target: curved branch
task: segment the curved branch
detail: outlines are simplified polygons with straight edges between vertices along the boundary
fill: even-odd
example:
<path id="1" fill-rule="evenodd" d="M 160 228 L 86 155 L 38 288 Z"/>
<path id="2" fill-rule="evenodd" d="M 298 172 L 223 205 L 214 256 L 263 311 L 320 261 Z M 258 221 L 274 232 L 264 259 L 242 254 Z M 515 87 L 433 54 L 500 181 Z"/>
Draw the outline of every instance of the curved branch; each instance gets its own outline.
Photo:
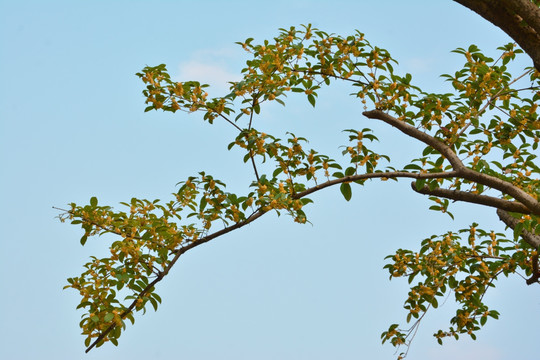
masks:
<path id="1" fill-rule="evenodd" d="M 475 171 L 466 167 L 452 149 L 447 145 L 428 134 L 380 110 L 362 112 L 368 118 L 381 120 L 396 128 L 402 132 L 412 137 L 417 139 L 436 150 L 449 161 L 455 171 L 459 174 L 455 176 L 484 185 L 500 191 L 511 196 L 528 208 L 530 212 L 536 215 L 540 215 L 540 202 L 526 192 L 506 181 L 499 178 Z"/>
<path id="2" fill-rule="evenodd" d="M 484 175 L 467 169 L 450 147 L 431 136 L 379 110 L 364 112 L 367 117 L 382 120 L 397 128 L 404 133 L 421 141 L 434 148 L 449 160 L 455 171 L 435 173 L 412 173 L 404 171 L 382 172 L 353 175 L 331 180 L 308 189 L 300 193 L 294 194 L 292 198 L 299 199 L 325 188 L 342 183 L 378 178 L 384 179 L 397 178 L 428 179 L 454 178 L 459 177 L 468 178 L 464 175 L 471 177 L 470 171 L 478 177 Z M 260 207 L 244 220 L 195 241 L 175 251 L 173 259 L 157 277 L 141 291 L 126 310 L 120 315 L 122 319 L 136 307 L 137 300 L 147 293 L 166 276 L 179 259 L 182 254 L 195 247 L 240 228 L 256 220 L 266 213 Z M 525 213 L 530 207 L 517 207 L 519 203 L 515 203 L 485 196 L 477 195 L 472 202 L 493 206 L 494 200 L 503 201 L 502 206 L 494 206 L 514 211 Z M 103 331 L 98 337 L 85 351 L 88 352 L 105 338 L 117 325 L 113 324 Z M 487 182 L 500 181 L 513 188 L 511 184 L 507 183 L 502 180 L 485 176 L 489 178 Z M 540 243 L 540 237 L 532 234 L 533 238 L 530 243 Z M 496 188 L 493 184 L 483 184 Z M 485 203 L 486 198 L 490 198 L 489 203 Z M 457 201 L 458 195 L 454 192 Z M 527 236 L 524 230 L 523 237 Z"/>
<path id="3" fill-rule="evenodd" d="M 533 61 L 535 68 L 540 72 L 540 8 L 529 0 L 453 0 L 475 12 L 502 30 L 518 43 L 521 48 L 530 56 Z"/>
<path id="4" fill-rule="evenodd" d="M 536 33 L 540 34 L 540 10 L 538 6 L 534 4 L 531 0 L 518 0 L 520 1 L 512 0 L 500 0 L 508 9 L 512 11 L 519 16 L 526 22 L 526 26 L 532 27 Z M 521 26 L 525 27 L 524 25 Z"/>
<path id="5" fill-rule="evenodd" d="M 401 178 L 428 179 L 453 178 L 459 174 L 455 171 L 423 174 L 419 173 L 413 173 L 401 171 L 395 172 L 384 172 L 370 173 L 347 176 L 322 183 L 297 194 L 292 197 L 295 199 L 300 199 L 310 194 L 328 187 L 347 182 L 352 182 L 369 179 L 378 178 L 386 179 Z"/>
<path id="6" fill-rule="evenodd" d="M 476 182 L 483 185 L 491 187 L 511 196 L 529 209 L 532 214 L 540 215 L 540 202 L 523 190 L 504 180 L 466 168 L 463 172 L 462 177 L 465 179 Z"/>
<path id="7" fill-rule="evenodd" d="M 380 110 L 363 111 L 363 115 L 371 119 L 381 120 L 386 123 L 396 128 L 407 135 L 417 139 L 441 153 L 450 163 L 455 171 L 461 171 L 465 169 L 465 166 L 452 149 L 447 145 L 439 140 L 420 130 Z"/>
<path id="8" fill-rule="evenodd" d="M 492 207 L 503 210 L 525 214 L 530 214 L 531 212 L 528 208 L 519 202 L 511 201 L 484 195 L 477 194 L 469 192 L 456 190 L 451 190 L 442 188 L 438 188 L 431 190 L 426 186 L 420 189 L 416 189 L 415 182 L 411 182 L 411 186 L 414 191 L 426 195 L 430 195 L 447 198 L 453 200 L 479 204 Z"/>
<path id="9" fill-rule="evenodd" d="M 507 211 L 499 209 L 498 208 L 497 213 L 499 219 L 512 229 L 515 229 L 519 222 L 519 220 L 510 215 Z M 522 230 L 520 236 L 532 247 L 536 249 L 540 248 L 540 236 L 530 232 L 526 230 Z"/>
<path id="10" fill-rule="evenodd" d="M 182 255 L 189 250 L 242 227 L 254 221 L 264 215 L 266 212 L 259 208 L 244 220 L 222 229 L 214 233 L 199 239 L 173 252 L 175 254 L 172 260 L 162 272 L 138 294 L 137 298 L 133 300 L 129 307 L 121 313 L 121 318 L 124 319 L 127 314 L 131 313 L 136 306 L 137 300 L 142 297 L 167 275 Z M 401 177 L 421 179 L 422 178 L 448 178 L 455 177 L 457 173 L 455 172 L 435 173 L 425 174 L 402 172 L 382 172 L 378 173 L 373 173 L 354 175 L 332 180 L 308 189 L 292 196 L 295 199 L 300 199 L 310 194 L 328 187 L 342 183 L 368 179 L 373 178 L 396 178 Z M 105 338 L 117 325 L 113 323 L 101 333 L 85 351 L 87 353 Z"/>

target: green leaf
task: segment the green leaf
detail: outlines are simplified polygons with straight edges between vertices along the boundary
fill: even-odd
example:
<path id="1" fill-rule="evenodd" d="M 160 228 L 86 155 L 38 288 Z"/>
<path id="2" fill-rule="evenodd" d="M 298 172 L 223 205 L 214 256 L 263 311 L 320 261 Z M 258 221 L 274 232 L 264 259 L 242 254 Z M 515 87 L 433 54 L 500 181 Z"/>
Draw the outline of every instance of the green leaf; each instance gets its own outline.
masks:
<path id="1" fill-rule="evenodd" d="M 104 316 L 104 321 L 107 322 L 111 321 L 114 318 L 114 314 L 113 313 L 109 313 Z"/>
<path id="2" fill-rule="evenodd" d="M 200 205 L 199 207 L 200 211 L 204 211 L 205 208 L 207 204 L 207 201 L 205 196 L 203 196 L 200 201 Z"/>
<path id="3" fill-rule="evenodd" d="M 92 197 L 90 200 L 90 204 L 92 207 L 96 207 L 98 205 L 98 201 L 96 197 Z"/>
<path id="4" fill-rule="evenodd" d="M 150 296 L 154 298 L 160 303 L 162 302 L 161 298 L 158 294 L 154 293 L 153 292 Z"/>
<path id="5" fill-rule="evenodd" d="M 404 170 L 422 170 L 422 167 L 416 164 L 409 164 L 404 167 Z"/>
<path id="6" fill-rule="evenodd" d="M 524 226 L 524 224 L 522 223 L 518 223 L 514 228 L 514 239 L 517 240 L 521 234 L 523 230 Z"/>
<path id="7" fill-rule="evenodd" d="M 279 175 L 283 170 L 280 166 L 278 169 L 277 167 L 275 171 L 274 169 L 273 176 L 273 177 L 277 177 L 277 175 Z"/>
<path id="8" fill-rule="evenodd" d="M 149 300 L 151 303 L 155 311 L 157 311 L 158 305 L 158 304 L 157 300 L 151 297 L 150 296 Z"/>
<path id="9" fill-rule="evenodd" d="M 120 337 L 122 328 L 119 326 L 115 326 L 115 327 L 109 334 L 109 338 L 113 338 L 116 339 Z"/>
<path id="10" fill-rule="evenodd" d="M 481 316 L 480 323 L 483 327 L 484 326 L 487 320 L 487 316 L 483 316 L 482 318 Z"/>
<path id="11" fill-rule="evenodd" d="M 87 306 L 91 306 L 93 304 L 87 301 L 84 302 L 82 302 L 75 308 L 77 309 L 82 308 Z"/>
<path id="12" fill-rule="evenodd" d="M 340 187 L 340 190 L 346 201 L 350 201 L 352 197 L 352 191 L 351 187 L 349 183 L 342 183 Z"/>
<path id="13" fill-rule="evenodd" d="M 313 107 L 315 107 L 315 101 L 316 103 L 315 97 L 311 94 L 310 94 L 307 96 L 308 100 Z"/>
<path id="14" fill-rule="evenodd" d="M 431 154 L 433 152 L 433 148 L 429 146 L 427 147 L 423 150 L 423 156 L 425 156 Z"/>
<path id="15" fill-rule="evenodd" d="M 417 190 L 419 190 L 423 189 L 424 186 L 426 181 L 425 179 L 417 179 L 419 180 L 415 181 L 415 186 Z"/>

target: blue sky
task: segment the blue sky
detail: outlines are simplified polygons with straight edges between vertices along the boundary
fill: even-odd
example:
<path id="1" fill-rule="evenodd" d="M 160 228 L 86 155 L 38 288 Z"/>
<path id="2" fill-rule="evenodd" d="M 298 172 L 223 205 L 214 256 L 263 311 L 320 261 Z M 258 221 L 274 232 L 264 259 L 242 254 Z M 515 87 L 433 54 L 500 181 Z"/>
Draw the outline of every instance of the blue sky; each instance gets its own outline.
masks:
<path id="1" fill-rule="evenodd" d="M 380 345 L 379 336 L 391 323 L 404 321 L 403 301 L 407 291 L 406 281 L 388 281 L 383 258 L 398 248 L 415 248 L 423 238 L 478 222 L 485 228 L 503 229 L 492 209 L 455 204 L 455 221 L 427 210 L 430 201 L 410 191 L 408 182 L 374 182 L 353 191 L 353 200 L 347 204 L 335 188 L 312 197 L 316 204 L 306 209 L 312 225 L 296 225 L 289 218 L 267 215 L 258 222 L 189 252 L 157 289 L 164 302 L 156 314 L 151 310 L 123 333 L 119 347 L 107 345 L 85 354 L 78 324 L 81 313 L 74 310 L 79 300 L 75 291 L 62 291 L 66 278 L 78 274 L 90 255 L 106 256 L 108 238 L 91 239 L 84 248 L 79 245 L 80 230 L 55 219 L 57 211 L 51 208 L 73 202 L 83 204 L 96 195 L 103 204 L 115 205 L 134 196 L 167 199 L 177 182 L 204 170 L 225 181 L 230 191 L 244 192 L 253 175 L 236 151 L 226 152 L 226 146 L 237 135 L 223 122 L 210 126 L 197 115 L 144 113 L 143 85 L 134 74 L 147 65 L 167 64 L 172 76 L 180 80 L 200 79 L 212 84 L 216 95 L 223 94 L 226 81 L 237 79 L 246 57 L 234 42 L 253 37 L 260 41 L 277 35 L 277 28 L 309 23 L 326 31 L 346 35 L 360 29 L 371 43 L 387 49 L 400 63 L 399 71 L 412 73 L 415 84 L 432 91 L 446 91 L 439 74 L 454 72 L 463 61 L 449 50 L 474 43 L 488 52 L 510 41 L 501 31 L 453 1 L 197 1 L 108 1 L 0 1 L 0 201 L 0 283 L 3 289 L 0 299 L 0 359 L 359 359 L 393 359 L 393 347 Z M 409 353 L 409 359 L 523 359 L 535 359 L 540 300 L 538 287 L 527 287 L 520 277 L 505 279 L 487 296 L 489 305 L 501 312 L 501 320 L 489 322 L 476 341 L 449 341 L 441 348 L 431 336 L 438 328 L 446 326 L 455 309 L 451 300 L 426 318 Z M 346 138 L 342 128 L 373 127 L 381 141 L 377 146 L 401 161 L 420 147 L 381 124 L 369 123 L 344 85 L 322 91 L 317 109 L 293 96 L 285 108 L 269 105 L 255 125 L 257 129 L 282 137 L 287 130 L 308 138 L 312 147 L 337 157 Z"/>

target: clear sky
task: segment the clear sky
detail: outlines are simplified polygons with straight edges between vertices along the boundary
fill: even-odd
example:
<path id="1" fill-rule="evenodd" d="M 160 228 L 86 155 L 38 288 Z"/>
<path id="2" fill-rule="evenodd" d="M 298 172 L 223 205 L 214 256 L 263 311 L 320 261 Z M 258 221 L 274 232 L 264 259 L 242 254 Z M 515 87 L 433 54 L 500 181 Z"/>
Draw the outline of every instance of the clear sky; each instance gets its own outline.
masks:
<path id="1" fill-rule="evenodd" d="M 455 72 L 463 61 L 449 50 L 474 43 L 489 53 L 510 40 L 498 29 L 453 1 L 341 1 L 0 1 L 0 287 L 0 359 L 203 359 L 394 359 L 392 346 L 380 344 L 379 335 L 392 323 L 405 321 L 406 280 L 388 281 L 383 258 L 399 247 L 416 249 L 421 239 L 478 222 L 485 228 L 502 229 L 493 210 L 477 206 L 455 205 L 456 220 L 428 211 L 429 200 L 410 191 L 409 182 L 374 182 L 353 190 L 353 200 L 347 204 L 335 188 L 313 196 L 316 204 L 306 209 L 312 225 L 296 225 L 288 218 L 268 215 L 256 223 L 189 252 L 157 289 L 164 301 L 157 313 L 149 311 L 125 331 L 117 348 L 109 344 L 85 354 L 78 324 L 81 313 L 74 309 L 80 299 L 74 291 L 61 291 L 67 277 L 79 274 L 89 255 L 106 255 L 108 238 L 90 239 L 85 247 L 79 246 L 80 228 L 58 222 L 53 206 L 61 207 L 71 202 L 83 204 L 96 195 L 103 204 L 115 205 L 134 196 L 167 199 L 177 182 L 204 170 L 225 181 L 231 191 L 245 191 L 253 176 L 237 152 L 226 152 L 226 146 L 237 135 L 225 122 L 208 126 L 199 115 L 144 113 L 143 85 L 134 74 L 146 65 L 167 64 L 172 75 L 179 80 L 201 79 L 214 85 L 216 95 L 222 94 L 227 80 L 236 80 L 245 60 L 243 50 L 233 43 L 253 36 L 258 41 L 275 36 L 278 28 L 309 23 L 325 31 L 346 35 L 358 28 L 373 44 L 388 49 L 400 63 L 399 71 L 412 73 L 415 84 L 432 91 L 446 91 L 438 74 Z M 447 325 L 455 309 L 451 300 L 425 318 L 409 354 L 409 359 L 536 359 L 540 303 L 538 287 L 528 287 L 518 276 L 503 280 L 487 296 L 488 304 L 502 313 L 501 320 L 489 322 L 476 341 L 449 341 L 441 348 L 431 334 Z M 399 159 L 411 158 L 419 147 L 383 125 L 371 123 L 361 115 L 362 107 L 347 95 L 351 89 L 338 86 L 320 94 L 319 105 L 314 111 L 306 101 L 292 98 L 286 107 L 264 106 L 255 128 L 282 137 L 287 130 L 308 138 L 312 147 L 337 157 L 347 137 L 340 130 L 355 127 L 373 127 L 381 140 L 379 148 Z"/>

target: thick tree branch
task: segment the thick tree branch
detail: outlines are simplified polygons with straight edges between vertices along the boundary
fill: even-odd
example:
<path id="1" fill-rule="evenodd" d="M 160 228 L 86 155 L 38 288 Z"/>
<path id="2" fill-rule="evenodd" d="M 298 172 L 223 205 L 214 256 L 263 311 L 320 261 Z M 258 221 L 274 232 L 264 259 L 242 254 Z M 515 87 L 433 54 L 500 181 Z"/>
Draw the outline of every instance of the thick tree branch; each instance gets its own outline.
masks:
<path id="1" fill-rule="evenodd" d="M 510 215 L 507 211 L 499 209 L 498 208 L 497 213 L 499 219 L 512 229 L 515 229 L 519 222 L 519 220 Z M 532 247 L 536 249 L 540 248 L 540 236 L 530 232 L 526 230 L 522 230 L 521 237 Z"/>
<path id="2" fill-rule="evenodd" d="M 530 214 L 531 212 L 528 208 L 519 202 L 511 201 L 484 195 L 476 194 L 470 192 L 438 188 L 431 190 L 426 186 L 420 189 L 416 189 L 415 182 L 411 182 L 411 186 L 414 191 L 426 195 L 430 195 L 447 198 L 453 200 L 479 204 L 492 207 L 503 210 L 525 214 Z"/>
<path id="3" fill-rule="evenodd" d="M 538 34 L 540 34 L 540 10 L 538 6 L 534 4 L 531 0 L 523 0 L 519 1 L 513 0 L 499 0 L 503 5 L 521 17 L 526 23 L 530 27 Z"/>
<path id="4" fill-rule="evenodd" d="M 531 214 L 540 215 L 540 202 L 526 192 L 510 183 L 502 179 L 495 177 L 466 168 L 463 172 L 462 177 L 465 179 L 493 188 L 511 196 L 529 209 L 530 209 Z"/>
<path id="5" fill-rule="evenodd" d="M 417 139 L 436 150 L 449 161 L 458 177 L 484 185 L 500 191 L 511 196 L 529 209 L 532 214 L 540 215 L 540 202 L 526 192 L 506 181 L 502 179 L 475 171 L 466 167 L 455 153 L 450 147 L 439 140 L 424 132 L 380 110 L 370 110 L 362 113 L 368 118 L 381 120 L 410 136 Z"/>
<path id="6" fill-rule="evenodd" d="M 535 68 L 540 72 L 540 8 L 528 0 L 453 0 L 475 12 L 501 29 L 517 42 L 522 49 L 530 56 L 533 61 Z"/>

